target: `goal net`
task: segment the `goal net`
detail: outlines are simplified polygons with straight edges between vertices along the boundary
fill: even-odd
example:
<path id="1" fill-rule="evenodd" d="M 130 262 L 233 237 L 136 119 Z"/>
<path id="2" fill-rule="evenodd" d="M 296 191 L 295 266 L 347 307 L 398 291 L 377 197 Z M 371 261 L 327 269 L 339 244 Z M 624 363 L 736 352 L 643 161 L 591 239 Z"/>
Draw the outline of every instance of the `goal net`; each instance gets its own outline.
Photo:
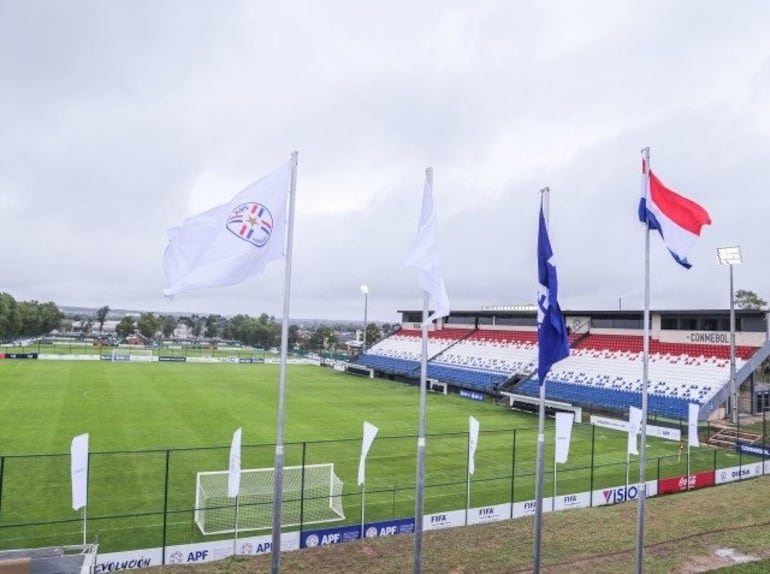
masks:
<path id="1" fill-rule="evenodd" d="M 335 473 L 333 463 L 284 467 L 283 474 L 281 523 L 283 527 L 345 520 L 342 505 L 342 493 L 343 483 Z M 198 472 L 196 484 L 195 522 L 202 533 L 208 535 L 234 532 L 236 528 L 236 499 L 227 497 L 229 471 Z M 238 498 L 237 531 L 271 529 L 273 517 L 274 468 L 242 469 L 240 477 L 240 494 Z"/>
<path id="2" fill-rule="evenodd" d="M 113 362 L 120 361 L 129 361 L 152 362 L 153 358 L 153 351 L 150 349 L 139 349 L 127 348 L 116 348 L 112 350 L 111 359 Z"/>

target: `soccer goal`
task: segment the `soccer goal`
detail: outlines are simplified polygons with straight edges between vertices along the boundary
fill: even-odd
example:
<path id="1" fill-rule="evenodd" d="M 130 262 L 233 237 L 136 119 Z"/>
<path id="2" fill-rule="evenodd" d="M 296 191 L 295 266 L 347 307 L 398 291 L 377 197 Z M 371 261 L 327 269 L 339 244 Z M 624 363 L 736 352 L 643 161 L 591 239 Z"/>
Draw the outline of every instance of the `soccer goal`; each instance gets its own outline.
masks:
<path id="1" fill-rule="evenodd" d="M 116 348 L 112 352 L 111 360 L 114 362 L 119 361 L 152 362 L 153 358 L 153 351 L 149 349 Z"/>
<path id="2" fill-rule="evenodd" d="M 333 463 L 311 465 L 283 467 L 283 491 L 281 521 L 283 527 L 345 520 L 342 505 L 342 493 L 343 483 L 335 473 Z M 235 531 L 236 508 L 235 499 L 227 497 L 229 471 L 198 472 L 196 483 L 195 523 L 204 535 L 229 533 Z M 273 511 L 274 467 L 242 470 L 240 477 L 240 494 L 238 498 L 238 531 L 263 530 L 272 528 Z"/>

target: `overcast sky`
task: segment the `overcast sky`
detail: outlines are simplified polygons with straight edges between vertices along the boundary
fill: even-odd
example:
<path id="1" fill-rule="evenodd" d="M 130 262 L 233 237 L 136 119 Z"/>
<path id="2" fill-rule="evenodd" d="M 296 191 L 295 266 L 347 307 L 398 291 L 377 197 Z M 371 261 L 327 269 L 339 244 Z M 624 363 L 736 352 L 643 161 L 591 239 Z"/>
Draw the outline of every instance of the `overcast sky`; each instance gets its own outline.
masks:
<path id="1" fill-rule="evenodd" d="M 640 147 L 651 146 L 652 167 L 665 184 L 703 205 L 713 218 L 690 257 L 692 270 L 678 267 L 655 236 L 651 248 L 652 308 L 726 308 L 729 304 L 729 272 L 716 264 L 715 247 L 741 244 L 745 263 L 735 270 L 735 286 L 770 298 L 768 264 L 770 195 L 770 2 L 701 0 L 632 2 L 389 1 L 385 2 L 197 1 L 78 1 L 0 0 L 0 289 L 20 300 L 52 301 L 64 305 L 230 314 L 282 314 L 284 263 L 274 261 L 262 275 L 235 286 L 164 298 L 163 256 L 169 227 L 225 201 L 299 151 L 290 316 L 362 320 L 365 302 L 358 286 L 369 285 L 368 319 L 395 322 L 398 309 L 421 309 L 422 297 L 415 271 L 401 265 L 417 229 L 425 169 L 432 165 L 443 274 L 453 310 L 531 303 L 536 295 L 536 237 L 540 187 L 549 186 L 551 236 L 560 282 L 560 303 L 564 309 L 640 309 L 643 305 L 644 232 L 635 215 L 640 189 Z"/>

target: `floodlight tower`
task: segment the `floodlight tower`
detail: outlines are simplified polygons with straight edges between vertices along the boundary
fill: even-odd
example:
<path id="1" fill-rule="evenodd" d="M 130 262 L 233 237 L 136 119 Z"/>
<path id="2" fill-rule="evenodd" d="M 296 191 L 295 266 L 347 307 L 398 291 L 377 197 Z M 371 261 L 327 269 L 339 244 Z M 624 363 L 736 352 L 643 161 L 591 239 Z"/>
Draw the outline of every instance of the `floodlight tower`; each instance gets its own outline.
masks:
<path id="1" fill-rule="evenodd" d="M 735 320 L 734 297 L 733 266 L 743 262 L 740 246 L 730 246 L 717 248 L 717 254 L 719 265 L 729 265 L 730 310 L 730 389 L 731 397 L 730 420 L 733 424 L 737 424 L 738 420 L 738 390 L 736 382 L 735 338 Z"/>
<path id="2" fill-rule="evenodd" d="M 367 340 L 366 336 L 367 324 L 368 300 L 368 287 L 365 283 L 360 286 L 360 290 L 364 297 L 364 318 L 362 338 L 362 347 L 361 351 L 363 354 L 366 350 L 366 344 Z"/>

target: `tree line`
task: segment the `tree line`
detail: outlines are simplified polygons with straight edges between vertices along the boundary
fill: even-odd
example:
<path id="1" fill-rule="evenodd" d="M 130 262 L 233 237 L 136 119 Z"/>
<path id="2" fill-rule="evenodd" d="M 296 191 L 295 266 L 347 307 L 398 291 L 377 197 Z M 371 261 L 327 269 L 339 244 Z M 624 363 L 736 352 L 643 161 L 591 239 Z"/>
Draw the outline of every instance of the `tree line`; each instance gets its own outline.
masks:
<path id="1" fill-rule="evenodd" d="M 65 316 L 54 302 L 41 303 L 37 301 L 17 301 L 9 293 L 0 293 L 0 342 L 22 338 L 34 337 L 49 333 L 54 329 L 58 329 Z"/>
<path id="2" fill-rule="evenodd" d="M 195 339 L 232 341 L 248 346 L 266 349 L 281 346 L 281 325 L 274 317 L 264 313 L 255 318 L 244 314 L 227 317 L 217 314 L 183 316 L 179 317 L 145 312 L 136 317 L 128 315 L 121 318 L 115 328 L 116 335 L 121 341 L 139 332 L 146 340 L 171 339 L 179 325 L 185 325 L 190 336 Z M 90 334 L 96 331 L 101 339 L 111 308 L 107 305 L 98 308 L 92 316 L 76 315 L 67 319 L 55 302 L 17 301 L 9 293 L 0 293 L 0 342 L 50 335 L 51 331 L 71 328 L 73 321 L 78 321 L 78 330 L 83 334 Z M 297 324 L 291 324 L 288 331 L 288 345 L 291 350 L 297 348 L 308 351 L 338 350 L 342 345 L 337 332 L 350 328 L 349 325 L 321 325 L 309 330 L 302 330 Z M 368 323 L 366 329 L 366 345 L 372 345 L 383 338 L 383 330 L 375 323 Z M 382 326 L 387 334 L 394 327 L 386 324 Z"/>
<path id="3" fill-rule="evenodd" d="M 186 325 L 192 338 L 219 339 L 237 342 L 244 345 L 266 349 L 280 346 L 281 325 L 275 318 L 264 313 L 257 317 L 241 314 L 228 318 L 218 314 L 183 316 L 177 317 L 146 312 L 137 317 L 123 316 L 116 327 L 116 335 L 123 340 L 137 332 L 149 340 L 172 337 L 179 324 Z M 0 342 L 47 335 L 62 327 L 65 316 L 54 302 L 16 301 L 12 295 L 0 291 Z M 340 329 L 334 326 L 321 325 L 305 333 L 296 323 L 289 326 L 288 343 L 290 349 L 298 348 L 311 351 L 334 350 L 340 348 L 341 342 L 337 334 Z M 740 289 L 735 292 L 735 306 L 739 309 L 767 309 L 767 302 L 754 292 Z M 111 308 L 106 305 L 97 309 L 93 317 L 75 317 L 81 324 L 81 331 L 89 333 L 96 324 L 100 337 Z M 366 328 L 366 346 L 373 345 L 394 329 L 392 325 L 384 324 L 381 328 L 375 323 L 367 323 Z"/>
<path id="4" fill-rule="evenodd" d="M 265 349 L 280 347 L 282 325 L 273 316 L 263 313 L 256 318 L 242 313 L 229 318 L 218 314 L 185 316 L 159 315 L 147 312 L 142 314 L 137 318 L 130 316 L 123 317 L 116 326 L 116 336 L 124 339 L 137 332 L 150 341 L 157 338 L 171 339 L 179 325 L 184 325 L 192 338 L 197 339 L 233 341 L 247 346 Z M 342 344 L 337 333 L 345 326 L 321 325 L 307 331 L 303 330 L 296 324 L 291 324 L 288 329 L 288 348 L 312 351 L 337 350 Z M 375 323 L 368 323 L 366 329 L 366 341 L 370 346 L 383 338 L 383 330 Z M 392 330 L 393 326 L 387 324 L 382 326 L 387 334 Z M 100 316 L 97 312 L 97 322 Z"/>

